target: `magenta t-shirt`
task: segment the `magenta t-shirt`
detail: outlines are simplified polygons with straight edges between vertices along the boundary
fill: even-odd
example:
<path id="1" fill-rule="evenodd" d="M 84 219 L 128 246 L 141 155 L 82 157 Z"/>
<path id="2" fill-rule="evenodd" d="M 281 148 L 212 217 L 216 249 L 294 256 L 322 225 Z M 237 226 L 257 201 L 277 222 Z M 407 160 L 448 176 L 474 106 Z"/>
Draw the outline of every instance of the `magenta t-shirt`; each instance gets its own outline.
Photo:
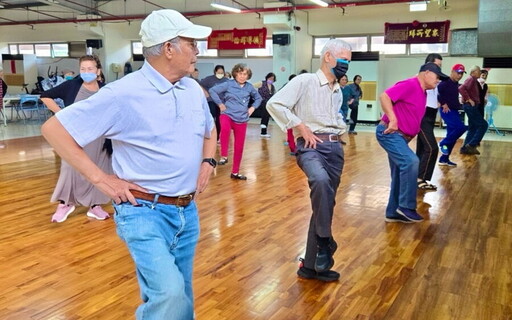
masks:
<path id="1" fill-rule="evenodd" d="M 393 110 L 396 116 L 399 130 L 407 135 L 414 136 L 419 134 L 421 122 L 426 110 L 426 92 L 423 90 L 417 77 L 413 77 L 396 83 L 396 84 L 385 91 L 392 101 L 393 103 Z M 381 119 L 381 120 L 389 124 L 389 118 L 385 113 Z"/>

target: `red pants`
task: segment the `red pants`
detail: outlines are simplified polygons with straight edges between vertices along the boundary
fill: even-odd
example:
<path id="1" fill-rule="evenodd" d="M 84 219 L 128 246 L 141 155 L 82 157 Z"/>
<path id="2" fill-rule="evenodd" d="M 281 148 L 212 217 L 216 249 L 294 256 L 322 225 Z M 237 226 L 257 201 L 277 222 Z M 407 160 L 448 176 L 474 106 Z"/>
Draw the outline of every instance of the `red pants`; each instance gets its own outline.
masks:
<path id="1" fill-rule="evenodd" d="M 233 130 L 234 136 L 234 149 L 233 162 L 232 173 L 239 173 L 239 171 L 243 153 L 247 128 L 247 123 L 240 123 L 234 122 L 228 115 L 221 114 L 220 117 L 221 128 L 220 137 L 221 153 L 221 157 L 228 157 L 228 153 L 230 137 L 230 131 Z"/>

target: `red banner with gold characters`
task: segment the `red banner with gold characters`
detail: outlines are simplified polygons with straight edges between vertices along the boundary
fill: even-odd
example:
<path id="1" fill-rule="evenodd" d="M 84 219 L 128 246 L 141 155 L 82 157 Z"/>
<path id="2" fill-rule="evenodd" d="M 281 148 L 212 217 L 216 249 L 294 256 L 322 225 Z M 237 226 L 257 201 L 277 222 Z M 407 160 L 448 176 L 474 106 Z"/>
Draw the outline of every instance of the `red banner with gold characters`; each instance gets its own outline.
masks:
<path id="1" fill-rule="evenodd" d="M 262 28 L 260 29 L 244 29 L 222 30 L 214 30 L 208 38 L 208 49 L 216 49 L 231 50 L 261 48 L 265 48 L 265 42 L 267 34 L 267 28 Z"/>
<path id="2" fill-rule="evenodd" d="M 384 44 L 408 44 L 431 43 L 447 43 L 450 24 L 449 20 L 436 22 L 424 22 L 414 21 L 411 23 L 385 23 L 385 27 Z"/>

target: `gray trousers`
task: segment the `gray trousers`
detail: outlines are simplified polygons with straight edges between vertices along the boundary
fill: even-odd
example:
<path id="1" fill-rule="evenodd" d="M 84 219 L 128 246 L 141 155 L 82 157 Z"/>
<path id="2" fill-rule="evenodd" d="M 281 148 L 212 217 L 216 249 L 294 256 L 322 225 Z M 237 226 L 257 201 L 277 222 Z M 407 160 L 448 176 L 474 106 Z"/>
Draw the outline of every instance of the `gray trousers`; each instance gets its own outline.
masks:
<path id="1" fill-rule="evenodd" d="M 304 266 L 313 270 L 317 252 L 317 236 L 326 238 L 328 237 L 332 238 L 331 228 L 336 192 L 339 185 L 344 163 L 344 153 L 341 143 L 337 142 L 329 142 L 317 143 L 316 149 L 310 148 L 304 148 L 305 139 L 299 138 L 297 141 L 297 162 L 299 166 L 306 175 L 311 192 L 310 193 L 311 203 L 313 212 L 310 220 Z"/>

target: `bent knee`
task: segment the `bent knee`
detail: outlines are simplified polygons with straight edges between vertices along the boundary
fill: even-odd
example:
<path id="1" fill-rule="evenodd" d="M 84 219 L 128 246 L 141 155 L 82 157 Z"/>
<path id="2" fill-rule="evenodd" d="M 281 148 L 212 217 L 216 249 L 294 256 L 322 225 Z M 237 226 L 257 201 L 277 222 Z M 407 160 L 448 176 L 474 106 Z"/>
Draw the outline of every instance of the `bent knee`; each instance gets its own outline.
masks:
<path id="1" fill-rule="evenodd" d="M 408 169 L 408 168 L 412 168 L 420 166 L 419 165 L 420 160 L 419 159 L 417 156 L 412 156 L 408 158 L 408 160 L 404 163 L 404 167 Z"/>
<path id="2" fill-rule="evenodd" d="M 162 286 L 154 290 L 154 295 L 153 297 L 155 301 L 165 302 L 166 301 L 179 301 L 186 300 L 187 296 L 185 291 L 185 287 L 183 284 L 179 284 L 173 283 L 172 285 Z"/>
<path id="3" fill-rule="evenodd" d="M 328 185 L 330 184 L 330 180 L 327 174 L 325 173 L 319 173 L 309 177 L 308 182 L 309 180 L 310 185 L 315 186 L 321 186 Z"/>

